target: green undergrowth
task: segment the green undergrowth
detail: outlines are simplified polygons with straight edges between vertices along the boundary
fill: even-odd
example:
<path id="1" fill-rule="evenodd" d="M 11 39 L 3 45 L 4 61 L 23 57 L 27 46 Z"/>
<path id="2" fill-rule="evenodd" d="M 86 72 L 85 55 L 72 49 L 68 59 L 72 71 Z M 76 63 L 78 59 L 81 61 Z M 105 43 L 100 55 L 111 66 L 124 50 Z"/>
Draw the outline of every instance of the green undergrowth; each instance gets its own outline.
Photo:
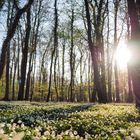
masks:
<path id="1" fill-rule="evenodd" d="M 23 140 L 140 140 L 140 118 L 139 113 L 135 106 L 130 104 L 100 104 L 94 105 L 96 104 L 68 103 L 39 103 L 33 102 L 35 103 L 23 102 L 8 102 L 10 103 L 0 102 L 0 139 L 7 139 L 5 138 L 12 139 L 17 138 Z"/>

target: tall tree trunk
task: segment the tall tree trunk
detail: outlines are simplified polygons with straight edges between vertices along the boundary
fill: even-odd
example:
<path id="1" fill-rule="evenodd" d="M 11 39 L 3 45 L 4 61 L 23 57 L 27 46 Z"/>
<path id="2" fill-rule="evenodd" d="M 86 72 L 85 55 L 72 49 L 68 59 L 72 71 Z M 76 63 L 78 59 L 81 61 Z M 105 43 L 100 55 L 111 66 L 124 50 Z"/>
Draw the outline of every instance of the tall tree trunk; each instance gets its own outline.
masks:
<path id="1" fill-rule="evenodd" d="M 88 90 L 89 102 L 92 102 L 91 93 L 91 57 L 89 52 L 88 61 Z"/>
<path id="2" fill-rule="evenodd" d="M 54 84 L 56 95 L 56 101 L 58 101 L 58 91 L 57 87 L 58 89 L 57 84 L 57 75 L 56 70 L 57 68 L 56 67 L 58 55 L 58 35 L 57 31 L 58 25 L 58 20 L 57 5 L 57 0 L 55 0 L 55 5 L 54 3 L 55 11 L 55 16 L 54 14 L 55 18 L 55 22 L 54 33 L 54 47 L 56 51 L 55 52 L 54 67 Z"/>
<path id="3" fill-rule="evenodd" d="M 109 14 L 109 1 L 107 0 L 107 16 L 108 14 L 107 21 L 108 19 L 107 24 L 107 64 L 108 78 L 108 102 L 112 102 L 112 60 L 110 60 L 111 56 L 110 55 L 109 40 L 110 25 Z"/>
<path id="4" fill-rule="evenodd" d="M 51 61 L 50 68 L 49 81 L 48 92 L 46 100 L 46 102 L 49 102 L 51 94 L 51 90 L 52 78 L 52 74 L 53 60 L 55 52 L 55 48 L 54 48 L 51 55 Z"/>
<path id="5" fill-rule="evenodd" d="M 72 11 L 71 20 L 71 41 L 70 56 L 70 73 L 71 71 L 70 80 L 70 101 L 73 102 L 74 100 L 74 96 L 73 98 L 74 94 L 73 96 L 74 81 L 74 64 L 75 66 L 74 61 L 74 49 L 73 34 L 73 30 L 74 16 L 74 10 L 72 6 L 72 10 L 71 13 Z"/>
<path id="6" fill-rule="evenodd" d="M 65 72 L 65 65 L 64 65 L 64 62 L 65 61 L 64 58 L 65 58 L 65 38 L 64 38 L 64 41 L 63 41 L 63 53 L 62 53 L 62 79 L 61 79 L 61 101 L 64 101 L 64 72 Z M 64 34 L 64 33 L 63 33 Z M 64 37 L 65 37 L 65 36 Z"/>
<path id="7" fill-rule="evenodd" d="M 6 56 L 7 54 L 6 68 L 6 81 L 5 94 L 4 100 L 7 101 L 9 100 L 9 72 L 10 58 L 10 45 L 8 45 L 7 50 L 8 48 L 7 52 Z"/>
<path id="8" fill-rule="evenodd" d="M 14 59 L 14 71 L 12 85 L 12 100 L 15 100 L 15 84 L 16 74 L 17 72 L 17 77 L 19 81 L 19 61 L 20 47 L 20 42 L 19 33 L 19 29 L 17 35 L 18 36 L 17 39 L 17 58 L 16 55 L 16 43 L 13 45 L 15 45 L 14 50 L 14 57 L 13 55 Z"/>
<path id="9" fill-rule="evenodd" d="M 9 100 L 9 70 L 10 66 L 9 68 L 10 64 L 10 45 L 9 43 L 7 47 L 6 60 L 6 82 L 5 91 L 5 95 L 4 100 L 7 100 L 5 101 Z M 10 14 L 11 10 L 10 12 L 11 6 L 11 4 L 9 0 L 8 3 L 8 8 L 7 21 L 7 28 L 11 27 L 10 26 L 11 20 L 13 19 L 10 18 Z"/>
<path id="10" fill-rule="evenodd" d="M 98 11 L 96 17 L 97 21 L 96 21 L 94 26 L 95 30 L 96 41 L 97 51 L 97 62 L 102 62 L 100 63 L 102 64 L 98 65 L 99 69 L 98 73 L 100 73 L 99 76 L 100 76 L 99 81 L 100 79 L 100 85 L 102 93 L 101 92 L 102 96 L 102 102 L 105 103 L 107 102 L 107 98 L 106 85 L 106 78 L 105 74 L 106 76 L 105 69 L 105 61 L 104 50 L 103 35 L 103 30 L 104 20 L 101 20 L 104 18 L 103 5 L 104 0 L 100 0 L 98 5 L 100 5 L 96 8 L 98 8 L 97 11 Z"/>
<path id="11" fill-rule="evenodd" d="M 115 45 L 114 51 L 116 51 L 118 43 L 117 38 L 117 16 L 119 3 L 118 0 L 115 0 L 114 7 L 115 5 L 115 9 L 114 22 L 114 47 Z M 115 76 L 115 81 L 116 95 L 116 102 L 120 102 L 120 92 L 119 87 L 120 89 L 119 84 L 118 70 L 117 61 L 115 60 L 114 70 Z"/>
<path id="12" fill-rule="evenodd" d="M 140 17 L 138 16 L 138 12 L 140 9 L 140 2 L 138 0 L 134 1 L 136 0 L 127 0 L 128 6 L 128 11 L 130 19 L 131 29 L 131 40 L 129 48 L 131 49 L 132 55 L 129 65 L 130 67 L 131 76 L 132 78 L 133 90 L 136 97 L 136 107 L 140 108 L 140 93 L 139 95 L 140 89 L 140 51 L 139 47 L 140 33 L 140 24 L 139 19 Z"/>
<path id="13" fill-rule="evenodd" d="M 91 35 L 92 29 L 90 16 L 89 9 L 88 1 L 86 0 L 85 0 L 85 4 L 86 12 L 87 23 L 88 31 L 87 30 L 88 34 L 87 32 L 88 36 L 88 41 L 89 47 L 91 54 L 92 61 L 94 73 L 94 95 L 97 91 L 98 99 L 98 101 L 101 103 L 105 103 L 105 99 L 104 101 L 103 97 L 102 89 L 101 85 L 99 72 L 98 61 L 98 48 L 96 47 L 95 46 L 93 42 L 92 41 L 92 33 Z"/>
<path id="14" fill-rule="evenodd" d="M 27 62 L 28 54 L 28 50 L 29 46 L 28 48 L 29 43 L 30 33 L 31 28 L 30 21 L 31 8 L 29 8 L 27 12 L 27 18 L 26 33 L 24 42 L 24 44 L 25 42 L 24 47 L 22 50 L 22 54 L 21 69 L 21 80 L 20 78 L 21 82 L 19 88 L 18 96 L 18 100 L 23 100 L 24 98 L 24 90 L 26 75 Z"/>
<path id="15" fill-rule="evenodd" d="M 11 71 L 11 75 L 10 72 L 10 43 L 9 43 L 7 48 L 6 59 L 6 84 L 5 89 L 6 87 L 5 91 L 5 95 L 4 100 L 9 100 L 9 95 L 11 82 L 12 76 L 12 70 L 13 64 L 12 62 Z M 11 0 L 8 0 L 8 7 L 7 22 L 7 28 L 11 28 L 10 27 L 12 23 L 13 17 L 14 5 L 9 1 Z"/>
<path id="16" fill-rule="evenodd" d="M 56 94 L 56 101 L 58 101 L 59 96 L 58 92 L 58 88 L 57 81 L 58 83 L 57 78 L 57 71 L 56 73 L 57 67 L 57 61 L 58 57 L 57 53 L 58 53 L 56 49 L 55 53 L 56 51 L 55 55 L 56 53 L 54 61 L 54 86 Z"/>
<path id="17" fill-rule="evenodd" d="M 56 52 L 58 48 L 58 33 L 57 35 L 58 22 L 57 7 L 57 0 L 55 0 L 54 5 L 55 11 L 54 16 L 55 20 L 54 33 L 54 46 L 51 56 L 50 72 L 49 79 L 49 83 L 48 94 L 46 100 L 48 103 L 49 101 L 49 100 L 51 93 L 51 89 L 52 77 L 52 73 L 53 61 L 55 53 L 58 53 Z M 58 96 L 58 94 L 57 91 L 58 93 L 57 88 L 56 81 L 54 81 L 55 83 L 55 88 L 57 96 Z M 56 60 L 54 60 L 55 62 L 53 63 L 56 63 Z M 54 70 L 54 75 L 56 71 Z M 55 67 L 54 67 L 54 69 L 57 69 Z M 54 80 L 56 80 L 55 78 Z"/>
<path id="18" fill-rule="evenodd" d="M 5 94 L 4 100 L 8 101 L 9 99 L 9 72 L 10 58 L 10 43 L 7 48 L 7 52 L 6 56 L 7 54 L 6 58 L 7 56 L 6 63 L 6 81 Z"/>
<path id="19" fill-rule="evenodd" d="M 81 49 L 80 51 L 80 72 L 79 70 L 80 74 L 80 86 L 79 93 L 80 91 L 79 97 L 80 95 L 79 100 L 80 101 L 84 101 L 84 97 L 82 88 L 83 86 L 83 74 L 82 70 L 83 66 L 83 55 Z"/>
<path id="20" fill-rule="evenodd" d="M 108 101 L 107 97 L 106 84 L 106 75 L 105 64 L 105 60 L 104 47 L 103 43 L 100 44 L 103 44 L 99 47 L 101 47 L 101 60 L 102 58 L 101 67 L 101 81 L 102 89 L 103 99 L 102 99 L 104 103 L 107 103 Z M 102 42 L 103 42 L 103 41 L 102 40 Z"/>
<path id="21" fill-rule="evenodd" d="M 129 64 L 127 64 L 127 69 L 128 69 L 128 96 L 127 96 L 127 102 L 132 103 L 134 101 L 134 96 L 133 96 L 132 77 L 131 77 L 131 72 L 130 73 L 131 69 L 130 67 Z M 130 35 L 130 20 L 129 20 L 129 16 L 127 12 L 127 39 L 129 41 L 131 37 L 131 35 Z M 127 6 L 126 6 L 126 9 L 127 9 Z M 126 3 L 125 4 L 127 5 Z M 126 1 L 125 1 L 126 2 Z"/>
<path id="22" fill-rule="evenodd" d="M 12 100 L 15 100 L 15 80 L 17 67 L 17 60 L 15 60 L 14 69 L 13 79 L 12 84 Z"/>
<path id="23" fill-rule="evenodd" d="M 33 55 L 33 59 L 32 66 L 34 70 L 31 78 L 31 88 L 30 101 L 34 100 L 33 99 L 34 90 L 35 86 L 35 80 L 36 66 L 36 51 Z"/>
<path id="24" fill-rule="evenodd" d="M 39 28 L 40 24 L 40 15 L 42 3 L 42 0 L 41 0 L 38 2 L 37 0 L 36 4 L 37 2 L 37 6 L 35 7 L 39 8 L 36 10 L 38 10 L 34 18 L 35 18 L 34 20 L 33 27 L 32 40 L 30 44 L 32 50 L 30 54 L 29 63 L 29 67 L 27 75 L 26 87 L 25 94 L 25 100 L 29 100 L 30 95 L 29 97 L 29 95 L 31 82 L 31 76 L 33 64 L 32 60 L 33 58 L 33 56 L 36 50 L 37 45 L 38 33 Z"/>
<path id="25" fill-rule="evenodd" d="M 29 99 L 30 95 L 29 97 L 30 92 L 29 94 L 30 90 L 30 85 L 31 81 L 30 83 L 32 69 L 32 54 L 33 56 L 32 52 L 30 55 L 29 62 L 29 69 L 27 75 L 26 85 L 25 96 L 25 100 L 29 100 Z"/>
<path id="26" fill-rule="evenodd" d="M 134 99 L 133 98 L 133 93 L 132 80 L 131 74 L 129 66 L 128 67 L 128 93 L 127 102 L 132 103 Z"/>

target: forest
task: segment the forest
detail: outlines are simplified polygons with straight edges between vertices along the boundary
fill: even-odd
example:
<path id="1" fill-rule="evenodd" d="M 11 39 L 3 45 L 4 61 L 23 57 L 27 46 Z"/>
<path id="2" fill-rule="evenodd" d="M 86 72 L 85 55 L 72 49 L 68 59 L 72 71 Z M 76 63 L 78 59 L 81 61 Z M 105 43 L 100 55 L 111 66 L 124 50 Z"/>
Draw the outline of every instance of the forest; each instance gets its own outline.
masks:
<path id="1" fill-rule="evenodd" d="M 0 0 L 0 93 L 0 140 L 60 140 L 122 140 L 140 140 L 140 0 Z"/>

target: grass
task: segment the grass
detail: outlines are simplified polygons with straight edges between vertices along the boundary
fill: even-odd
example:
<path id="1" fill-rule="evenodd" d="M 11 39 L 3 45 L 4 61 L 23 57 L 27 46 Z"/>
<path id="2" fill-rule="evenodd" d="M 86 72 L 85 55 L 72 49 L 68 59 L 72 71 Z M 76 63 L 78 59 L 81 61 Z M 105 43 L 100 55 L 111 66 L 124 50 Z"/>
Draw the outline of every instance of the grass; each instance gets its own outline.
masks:
<path id="1" fill-rule="evenodd" d="M 32 102 L 34 103 L 24 102 L 11 102 L 7 103 L 2 101 L 0 104 L 0 135 L 1 139 L 5 139 L 5 140 L 10 138 L 14 140 L 16 138 L 24 140 L 85 140 L 122 140 L 120 139 L 129 140 L 140 140 L 140 118 L 138 110 L 133 105 L 129 104 L 105 104 L 97 105 L 93 104 L 69 103 L 40 103 Z"/>

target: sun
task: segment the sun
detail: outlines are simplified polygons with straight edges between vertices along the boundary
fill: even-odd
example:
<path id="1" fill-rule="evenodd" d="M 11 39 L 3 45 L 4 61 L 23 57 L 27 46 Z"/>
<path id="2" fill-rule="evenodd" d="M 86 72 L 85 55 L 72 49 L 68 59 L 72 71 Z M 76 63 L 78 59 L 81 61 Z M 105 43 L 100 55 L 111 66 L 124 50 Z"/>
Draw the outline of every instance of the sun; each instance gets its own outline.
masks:
<path id="1" fill-rule="evenodd" d="M 131 53 L 129 49 L 128 50 L 127 46 L 125 42 L 120 42 L 117 48 L 115 55 L 115 59 L 119 68 L 122 70 L 125 70 L 127 68 L 127 64 L 129 61 L 131 57 Z"/>

